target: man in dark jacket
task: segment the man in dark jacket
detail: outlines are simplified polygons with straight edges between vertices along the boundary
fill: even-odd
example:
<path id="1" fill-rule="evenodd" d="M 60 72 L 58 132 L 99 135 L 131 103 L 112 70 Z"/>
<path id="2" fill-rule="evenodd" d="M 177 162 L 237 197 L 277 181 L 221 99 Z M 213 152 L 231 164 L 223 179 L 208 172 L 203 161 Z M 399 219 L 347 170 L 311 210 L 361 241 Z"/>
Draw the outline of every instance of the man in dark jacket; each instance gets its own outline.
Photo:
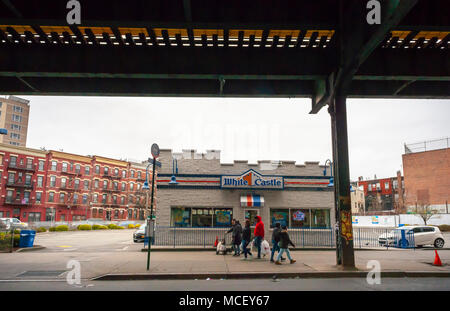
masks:
<path id="1" fill-rule="evenodd" d="M 251 235 L 250 220 L 248 219 L 246 219 L 245 226 L 243 230 L 242 239 L 242 247 L 245 258 L 247 258 L 247 254 L 252 255 L 250 251 L 247 247 L 251 240 Z"/>
<path id="2" fill-rule="evenodd" d="M 275 228 L 273 229 L 272 238 L 272 248 L 270 261 L 273 262 L 274 262 L 273 256 L 274 258 L 275 251 L 280 252 L 280 249 L 279 244 L 280 240 L 281 226 L 279 222 L 278 222 L 276 223 L 275 224 Z M 282 257 L 281 259 L 282 261 L 286 259 Z"/>
<path id="3" fill-rule="evenodd" d="M 255 243 L 258 250 L 258 259 L 261 259 L 261 244 L 263 240 L 264 236 L 264 224 L 261 219 L 261 215 L 260 217 L 259 215 L 255 217 L 256 220 L 256 224 L 254 232 L 255 239 Z"/>
<path id="4" fill-rule="evenodd" d="M 239 222 L 238 220 L 234 219 L 232 221 L 232 228 L 228 231 L 226 232 L 228 233 L 232 232 L 232 240 L 233 248 L 235 252 L 233 256 L 239 256 L 240 254 L 240 246 L 242 238 L 242 227 Z"/>
<path id="5" fill-rule="evenodd" d="M 294 248 L 295 246 L 290 239 L 290 238 L 287 232 L 287 227 L 282 225 L 282 229 L 280 235 L 280 240 L 279 244 L 280 248 L 280 251 L 278 255 L 277 260 L 275 264 L 279 265 L 281 264 L 280 260 L 283 253 L 284 252 L 286 252 L 291 264 L 295 263 L 297 261 L 293 259 L 292 259 L 288 248 L 290 243 Z"/>

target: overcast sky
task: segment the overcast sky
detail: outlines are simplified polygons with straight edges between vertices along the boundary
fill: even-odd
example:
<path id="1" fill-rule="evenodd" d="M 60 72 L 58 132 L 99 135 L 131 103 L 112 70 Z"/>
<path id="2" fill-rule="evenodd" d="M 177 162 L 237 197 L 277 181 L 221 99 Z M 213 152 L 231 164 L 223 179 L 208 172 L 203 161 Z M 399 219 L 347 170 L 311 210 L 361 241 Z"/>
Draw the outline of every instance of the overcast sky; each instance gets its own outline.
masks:
<path id="1" fill-rule="evenodd" d="M 27 146 L 33 148 L 44 148 L 85 155 L 99 155 L 109 157 L 136 160 L 146 160 L 150 155 L 150 146 L 155 142 L 163 149 L 179 151 L 183 149 L 195 149 L 202 153 L 209 149 L 221 149 L 221 162 L 231 162 L 235 160 L 248 160 L 253 163 L 259 160 L 294 160 L 302 164 L 306 161 L 318 161 L 322 164 L 331 157 L 331 138 L 330 119 L 327 110 L 323 109 L 316 115 L 309 114 L 311 106 L 309 99 L 266 99 L 208 98 L 58 97 L 42 96 L 19 96 L 31 101 Z M 450 136 L 450 100 L 375 100 L 350 99 L 348 103 L 348 123 L 350 170 L 351 179 L 356 180 L 358 176 L 374 178 L 375 173 L 378 178 L 396 176 L 396 171 L 402 169 L 403 144 Z"/>

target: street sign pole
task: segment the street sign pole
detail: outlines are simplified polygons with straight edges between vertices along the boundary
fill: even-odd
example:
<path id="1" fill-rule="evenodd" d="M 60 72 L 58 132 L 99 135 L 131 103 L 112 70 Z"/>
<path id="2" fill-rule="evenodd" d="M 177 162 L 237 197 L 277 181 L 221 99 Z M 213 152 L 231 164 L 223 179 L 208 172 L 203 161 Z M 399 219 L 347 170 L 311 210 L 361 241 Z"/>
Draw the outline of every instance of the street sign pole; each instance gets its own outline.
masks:
<path id="1" fill-rule="evenodd" d="M 150 215 L 150 219 L 148 220 L 147 227 L 147 232 L 149 232 L 148 237 L 149 238 L 148 243 L 148 247 L 147 266 L 147 270 L 149 270 L 150 266 L 150 256 L 152 241 L 152 239 L 154 235 L 154 226 L 150 226 L 150 225 L 153 221 L 153 209 L 154 195 L 155 173 L 156 158 L 159 156 L 159 149 L 158 145 L 154 144 L 153 144 L 151 149 L 152 149 L 153 162 L 152 169 L 152 183 L 151 198 Z"/>

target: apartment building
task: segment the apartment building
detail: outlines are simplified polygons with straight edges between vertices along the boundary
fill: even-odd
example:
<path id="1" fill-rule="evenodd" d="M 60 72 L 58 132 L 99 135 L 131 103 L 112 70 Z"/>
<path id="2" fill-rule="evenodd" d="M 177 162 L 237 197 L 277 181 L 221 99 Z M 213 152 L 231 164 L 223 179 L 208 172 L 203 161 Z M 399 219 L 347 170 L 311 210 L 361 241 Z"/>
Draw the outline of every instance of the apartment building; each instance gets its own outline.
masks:
<path id="1" fill-rule="evenodd" d="M 26 222 L 47 221 L 75 221 L 95 218 L 103 220 L 143 220 L 146 216 L 146 193 L 141 189 L 145 180 L 146 164 L 130 162 L 98 156 L 85 156 L 52 150 L 48 151 L 19 147 L 7 144 L 0 144 L 0 217 L 14 217 Z M 150 182 L 152 177 L 150 172 L 149 177 Z"/>
<path id="2" fill-rule="evenodd" d="M 0 135 L 0 143 L 9 144 L 9 145 L 25 147 L 26 146 L 27 138 L 28 125 L 30 105 L 28 100 L 13 96 L 9 96 L 5 98 L 0 97 L 0 128 L 4 128 L 8 130 L 8 135 Z"/>

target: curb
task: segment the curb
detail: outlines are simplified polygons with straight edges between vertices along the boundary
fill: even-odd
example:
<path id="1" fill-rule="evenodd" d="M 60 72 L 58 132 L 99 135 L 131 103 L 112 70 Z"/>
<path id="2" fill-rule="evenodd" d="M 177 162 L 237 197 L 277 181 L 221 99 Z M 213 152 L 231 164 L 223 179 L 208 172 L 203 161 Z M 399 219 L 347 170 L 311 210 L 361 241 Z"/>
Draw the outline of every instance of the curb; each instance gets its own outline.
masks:
<path id="1" fill-rule="evenodd" d="M 242 273 L 174 273 L 159 273 L 137 274 L 108 274 L 92 278 L 91 281 L 134 280 L 173 280 L 214 279 L 218 280 L 223 279 L 248 279 L 301 278 L 303 279 L 308 278 L 366 278 L 368 271 L 330 271 L 328 272 L 303 272 L 295 273 L 283 272 L 279 273 L 267 272 L 256 272 L 252 273 L 248 272 Z M 408 277 L 412 278 L 425 277 L 443 277 L 450 278 L 450 272 L 439 272 L 417 271 L 406 272 L 404 271 L 387 271 L 385 272 L 381 272 L 381 277 L 398 278 L 404 278 Z"/>
<path id="2" fill-rule="evenodd" d="M 34 246 L 30 248 L 20 248 L 15 251 L 16 252 L 22 252 L 33 251 L 45 249 L 47 247 L 37 245 L 35 246 Z"/>
<path id="3" fill-rule="evenodd" d="M 215 252 L 217 248 L 207 247 L 205 248 L 201 247 L 197 248 L 175 247 L 176 248 L 170 247 L 172 248 L 166 247 L 168 248 L 153 248 L 152 247 L 151 252 L 158 251 L 171 252 L 175 252 L 180 251 L 178 252 L 195 251 L 208 251 Z M 288 250 L 293 251 L 336 251 L 336 248 L 291 248 Z M 354 251 L 386 251 L 390 249 L 368 248 L 363 248 L 361 249 L 354 249 Z M 149 248 L 142 248 L 141 251 L 143 252 L 147 252 Z"/>

